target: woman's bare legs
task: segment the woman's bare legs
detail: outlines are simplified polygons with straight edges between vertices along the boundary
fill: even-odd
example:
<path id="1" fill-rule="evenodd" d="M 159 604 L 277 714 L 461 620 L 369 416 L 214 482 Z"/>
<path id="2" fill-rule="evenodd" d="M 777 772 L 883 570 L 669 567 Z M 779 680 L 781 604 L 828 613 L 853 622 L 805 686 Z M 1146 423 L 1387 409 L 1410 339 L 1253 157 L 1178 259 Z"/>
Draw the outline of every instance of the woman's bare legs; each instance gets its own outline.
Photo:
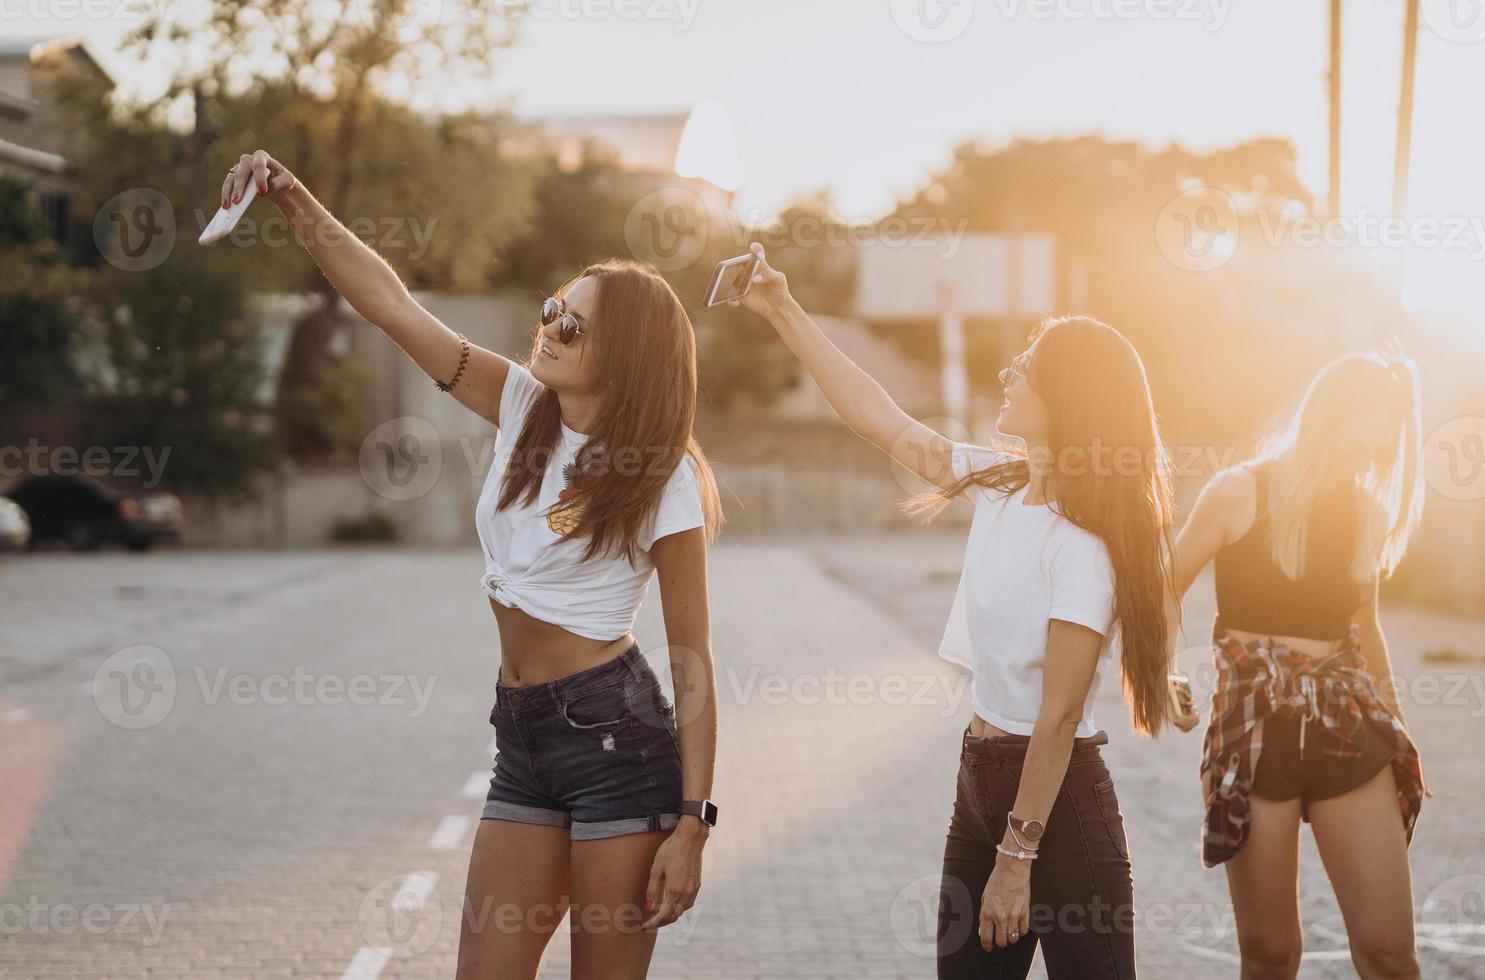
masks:
<path id="1" fill-rule="evenodd" d="M 1251 811 L 1249 834 L 1238 854 L 1225 863 L 1237 927 L 1242 980 L 1293 980 L 1299 970 L 1303 941 L 1298 904 L 1298 872 L 1300 799 L 1275 801 L 1248 794 Z"/>
<path id="2" fill-rule="evenodd" d="M 1416 980 L 1420 975 L 1416 952 L 1412 887 L 1406 840 L 1392 768 L 1389 764 L 1363 785 L 1338 796 L 1310 803 L 1309 811 L 1316 844 L 1334 890 L 1348 935 L 1353 963 L 1362 980 Z"/>
<path id="3" fill-rule="evenodd" d="M 671 832 L 657 831 L 597 840 L 573 840 L 571 849 L 572 913 L 572 980 L 641 980 L 647 973 L 657 934 L 640 928 L 651 912 L 644 908 L 647 886 L 656 851 Z"/>
<path id="4" fill-rule="evenodd" d="M 457 980 L 530 980 L 536 976 L 543 951 L 566 911 L 571 843 L 568 829 L 500 820 L 481 820 L 471 855 L 461 924 Z"/>

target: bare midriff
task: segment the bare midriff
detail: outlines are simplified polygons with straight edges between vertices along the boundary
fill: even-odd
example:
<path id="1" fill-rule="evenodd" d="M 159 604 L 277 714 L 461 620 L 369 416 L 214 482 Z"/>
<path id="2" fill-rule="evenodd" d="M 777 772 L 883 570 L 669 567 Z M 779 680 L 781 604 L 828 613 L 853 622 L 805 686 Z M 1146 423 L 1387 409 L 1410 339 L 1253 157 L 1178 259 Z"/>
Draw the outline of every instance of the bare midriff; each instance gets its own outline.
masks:
<path id="1" fill-rule="evenodd" d="M 970 734 L 976 737 L 993 737 L 1012 734 L 991 724 L 976 714 L 972 718 L 970 724 Z"/>
<path id="2" fill-rule="evenodd" d="M 1226 627 L 1227 633 L 1244 645 L 1253 640 L 1259 640 L 1274 645 L 1283 644 L 1295 652 L 1311 658 L 1322 658 L 1336 651 L 1342 645 L 1343 640 L 1327 640 L 1299 637 L 1273 636 L 1270 641 L 1270 635 Z"/>
<path id="3" fill-rule="evenodd" d="M 611 641 L 588 638 L 535 618 L 517 608 L 507 607 L 490 598 L 490 604 L 498 624 L 501 646 L 501 683 L 514 687 L 545 683 L 604 663 L 619 655 L 634 642 L 629 633 Z"/>

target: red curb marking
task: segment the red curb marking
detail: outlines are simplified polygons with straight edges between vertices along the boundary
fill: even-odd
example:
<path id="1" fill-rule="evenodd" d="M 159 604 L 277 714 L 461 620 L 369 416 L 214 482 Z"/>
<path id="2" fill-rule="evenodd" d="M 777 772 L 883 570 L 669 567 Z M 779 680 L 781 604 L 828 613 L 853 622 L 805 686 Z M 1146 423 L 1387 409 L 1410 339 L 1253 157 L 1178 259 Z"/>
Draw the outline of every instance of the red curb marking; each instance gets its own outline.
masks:
<path id="1" fill-rule="evenodd" d="M 0 891 L 4 890 L 11 872 L 29 835 L 32 822 L 38 813 L 52 778 L 55 763 L 60 756 L 65 739 L 61 728 L 34 715 L 18 720 L 4 721 L 5 716 L 25 706 L 0 697 L 0 785 L 6 788 L 0 795 Z"/>

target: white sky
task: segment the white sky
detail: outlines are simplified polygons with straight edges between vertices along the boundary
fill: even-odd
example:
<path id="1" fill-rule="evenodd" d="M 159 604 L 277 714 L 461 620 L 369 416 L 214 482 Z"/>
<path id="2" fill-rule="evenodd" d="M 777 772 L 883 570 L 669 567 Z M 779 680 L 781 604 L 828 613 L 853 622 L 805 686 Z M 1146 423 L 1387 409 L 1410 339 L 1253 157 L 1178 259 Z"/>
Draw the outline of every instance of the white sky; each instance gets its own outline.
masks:
<path id="1" fill-rule="evenodd" d="M 1091 133 L 1209 149 L 1257 136 L 1290 137 L 1299 146 L 1301 177 L 1318 194 L 1325 188 L 1327 0 L 977 0 L 830 0 L 531 0 L 538 13 L 526 22 L 519 48 L 506 54 L 499 87 L 522 113 L 624 111 L 686 108 L 706 98 L 721 102 L 733 121 L 743 177 L 737 207 L 772 212 L 796 195 L 829 186 L 842 217 L 866 219 L 884 210 L 946 159 L 956 140 Z M 1476 108 L 1485 86 L 1485 3 L 1478 21 L 1449 22 L 1450 3 L 1467 14 L 1476 0 L 1425 0 L 1425 26 L 1420 39 L 1411 212 L 1441 217 L 1485 214 L 1485 145 Z M 1390 191 L 1404 0 L 1348 0 L 1345 27 L 1344 210 L 1385 211 Z M 55 31 L 81 32 L 125 83 L 149 84 L 144 70 L 110 55 L 114 42 L 148 0 L 0 0 L 0 36 Z M 925 43 L 910 36 L 918 10 L 971 20 L 964 31 L 945 43 Z"/>

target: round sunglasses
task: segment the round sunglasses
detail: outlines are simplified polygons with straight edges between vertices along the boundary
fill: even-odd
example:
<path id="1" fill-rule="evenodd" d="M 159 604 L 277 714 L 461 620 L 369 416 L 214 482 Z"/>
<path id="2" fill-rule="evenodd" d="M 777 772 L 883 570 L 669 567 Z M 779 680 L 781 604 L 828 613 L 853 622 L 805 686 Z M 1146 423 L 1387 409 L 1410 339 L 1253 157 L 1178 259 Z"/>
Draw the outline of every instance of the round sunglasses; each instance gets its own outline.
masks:
<path id="1" fill-rule="evenodd" d="M 1012 360 L 1009 366 L 998 373 L 998 377 L 1004 386 L 1008 387 L 1014 379 L 1026 380 L 1029 384 L 1029 375 L 1026 369 L 1030 360 L 1023 355 Z"/>
<path id="2" fill-rule="evenodd" d="M 558 339 L 563 346 L 570 346 L 574 340 L 584 332 L 580 323 L 576 316 L 563 310 L 560 302 L 554 297 L 549 297 L 543 303 L 541 315 L 541 324 L 546 327 L 560 320 Z"/>

